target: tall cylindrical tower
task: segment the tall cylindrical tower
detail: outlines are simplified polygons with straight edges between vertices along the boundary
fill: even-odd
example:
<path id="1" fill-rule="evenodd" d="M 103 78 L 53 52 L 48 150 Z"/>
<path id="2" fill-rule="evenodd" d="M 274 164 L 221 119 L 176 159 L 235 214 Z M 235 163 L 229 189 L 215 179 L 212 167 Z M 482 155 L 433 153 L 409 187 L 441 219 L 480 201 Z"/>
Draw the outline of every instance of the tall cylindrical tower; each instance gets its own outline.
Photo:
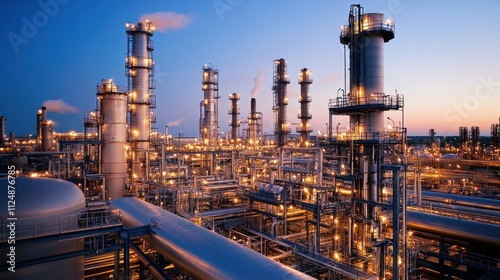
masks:
<path id="1" fill-rule="evenodd" d="M 38 110 L 37 112 L 36 119 L 36 142 L 37 146 L 41 144 L 41 136 L 42 134 L 41 129 L 41 125 L 43 121 L 42 116 L 42 110 Z"/>
<path id="2" fill-rule="evenodd" d="M 313 82 L 311 76 L 311 71 L 306 68 L 301 69 L 298 83 L 300 84 L 301 91 L 299 99 L 300 107 L 300 111 L 298 114 L 298 118 L 300 119 L 300 123 L 297 131 L 300 135 L 300 146 L 306 146 L 306 144 L 309 140 L 309 135 L 312 130 L 309 121 L 312 117 L 310 110 L 310 106 L 311 98 L 309 90 L 309 85 Z"/>
<path id="3" fill-rule="evenodd" d="M 249 143 L 250 145 L 254 145 L 258 144 L 258 141 L 260 129 L 260 116 L 256 109 L 256 98 L 251 98 L 251 108 L 250 113 L 248 117 L 249 133 Z"/>
<path id="4" fill-rule="evenodd" d="M 97 96 L 99 100 L 101 145 L 101 172 L 105 179 L 106 192 L 105 197 L 106 200 L 114 199 L 122 197 L 125 193 L 125 184 L 127 175 L 126 156 L 126 148 L 127 126 L 126 122 L 127 110 L 127 91 L 113 84 L 112 80 L 104 80 L 97 87 Z"/>
<path id="5" fill-rule="evenodd" d="M 399 185 L 399 175 L 406 158 L 404 150 L 404 146 L 406 135 L 404 128 L 393 129 L 386 133 L 384 128 L 386 120 L 384 112 L 390 110 L 401 110 L 404 106 L 404 100 L 402 95 L 391 96 L 384 93 L 384 80 L 383 49 L 384 43 L 394 38 L 394 22 L 383 19 L 383 14 L 375 13 L 365 14 L 360 4 L 350 6 L 349 23 L 341 28 L 340 43 L 349 47 L 349 65 L 350 81 L 349 94 L 332 100 L 329 105 L 330 119 L 330 128 L 332 124 L 332 115 L 347 115 L 351 118 L 346 136 L 348 141 L 344 142 L 335 140 L 339 150 L 344 150 L 348 156 L 350 164 L 350 173 L 354 178 L 351 183 L 353 187 L 358 189 L 353 194 L 352 198 L 361 202 L 351 209 L 353 222 L 357 227 L 349 226 L 350 236 L 350 245 L 355 239 L 359 248 L 374 247 L 373 238 L 369 236 L 373 231 L 374 225 L 382 227 L 384 220 L 380 218 L 380 207 L 374 206 L 373 202 L 380 202 L 383 191 L 383 174 L 389 170 L 387 166 L 396 166 L 389 171 L 393 173 L 394 191 Z M 394 203 L 392 209 L 393 217 L 393 236 L 397 237 L 393 240 L 393 275 L 398 275 L 398 261 L 400 254 L 398 247 L 400 243 L 405 247 L 406 230 L 405 219 L 398 220 L 398 217 L 404 217 L 405 206 L 399 207 L 398 203 Z M 354 250 L 350 248 L 350 253 L 357 256 L 365 254 L 362 250 Z M 384 265 L 380 265 L 378 272 L 382 279 L 385 274 Z M 385 151 L 389 146 L 398 156 L 388 155 Z M 403 236 L 401 243 L 398 236 Z M 399 190 L 393 192 L 399 194 Z M 382 253 L 381 259 L 385 258 Z"/>
<path id="6" fill-rule="evenodd" d="M 135 24 L 127 23 L 126 30 L 128 41 L 127 47 L 126 68 L 126 73 L 128 77 L 128 86 L 129 94 L 128 98 L 130 119 L 129 120 L 130 124 L 129 139 L 131 143 L 132 151 L 132 170 L 131 175 L 132 181 L 139 181 L 148 177 L 147 167 L 148 161 L 147 159 L 149 147 L 151 124 L 154 114 L 150 110 L 154 105 L 154 96 L 151 91 L 154 87 L 154 82 L 153 78 L 154 74 L 153 45 L 151 38 L 154 28 L 152 22 L 146 21 Z"/>
<path id="7" fill-rule="evenodd" d="M 41 134 L 42 132 L 41 139 L 41 151 L 44 152 L 50 151 L 50 149 L 52 145 L 52 122 L 50 121 L 44 121 L 41 126 Z"/>
<path id="8" fill-rule="evenodd" d="M 3 146 L 5 143 L 5 120 L 6 120 L 4 116 L 1 116 L 0 119 L 0 146 Z"/>
<path id="9" fill-rule="evenodd" d="M 462 147 L 466 146 L 469 138 L 469 134 L 468 127 L 460 126 L 459 129 L 459 136 L 460 144 Z"/>
<path id="10" fill-rule="evenodd" d="M 288 104 L 287 90 L 287 86 L 290 82 L 289 78 L 287 74 L 287 61 L 282 58 L 274 61 L 273 91 L 274 99 L 273 109 L 274 115 L 275 136 L 278 147 L 282 147 L 286 145 L 287 141 L 287 136 L 289 132 L 290 134 L 289 123 L 287 122 L 286 111 L 286 107 Z"/>
<path id="11" fill-rule="evenodd" d="M 500 119 L 498 124 L 491 124 L 491 144 L 493 148 L 500 148 Z"/>
<path id="12" fill-rule="evenodd" d="M 42 123 L 43 125 L 46 121 L 46 107 L 44 106 L 41 108 L 42 109 L 37 111 L 36 121 L 37 137 L 37 146 L 38 144 L 41 148 L 42 140 Z"/>
<path id="13" fill-rule="evenodd" d="M 229 95 L 229 99 L 231 102 L 231 107 L 228 113 L 231 115 L 231 120 L 229 124 L 232 128 L 231 133 L 231 140 L 235 143 L 237 142 L 238 136 L 238 129 L 240 125 L 238 118 L 240 111 L 238 107 L 238 102 L 240 99 L 240 95 L 236 93 L 231 93 L 233 94 Z"/>
<path id="14" fill-rule="evenodd" d="M 473 153 L 477 153 L 477 149 L 480 144 L 480 131 L 478 126 L 472 126 L 470 130 L 471 140 L 471 145 L 473 149 Z"/>
<path id="15" fill-rule="evenodd" d="M 41 151 L 44 152 L 50 151 L 50 150 L 52 146 L 52 131 L 53 133 L 52 126 L 53 125 L 52 121 L 47 120 L 47 114 L 46 107 L 42 107 L 41 111 L 41 115 L 37 114 L 37 121 L 40 120 L 40 121 L 37 125 L 37 129 L 39 130 L 40 136 L 40 143 Z"/>
<path id="16" fill-rule="evenodd" d="M 204 99 L 200 105 L 200 133 L 204 144 L 209 144 L 215 142 L 218 136 L 218 100 L 220 97 L 218 91 L 218 70 L 210 64 L 208 65 L 204 65 L 203 68 L 202 89 L 204 93 Z"/>
<path id="17" fill-rule="evenodd" d="M 371 107 L 362 114 L 353 114 L 350 118 L 350 127 L 356 126 L 356 130 L 360 133 L 384 132 L 384 112 L 386 108 L 382 107 L 378 110 L 376 104 L 384 105 L 384 43 L 394 38 L 394 23 L 391 21 L 385 21 L 382 13 L 368 13 L 364 14 L 361 8 L 355 9 L 351 8 L 351 12 L 349 16 L 349 25 L 342 27 L 340 39 L 341 43 L 349 46 L 350 68 L 350 93 L 349 98 L 350 104 Z"/>

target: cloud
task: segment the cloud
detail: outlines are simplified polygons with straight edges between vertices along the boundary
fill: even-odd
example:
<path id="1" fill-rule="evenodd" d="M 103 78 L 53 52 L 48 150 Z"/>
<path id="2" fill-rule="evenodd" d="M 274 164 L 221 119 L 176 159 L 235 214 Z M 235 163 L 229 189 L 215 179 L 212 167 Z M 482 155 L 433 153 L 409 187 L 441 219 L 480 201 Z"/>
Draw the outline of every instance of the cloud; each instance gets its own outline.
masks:
<path id="1" fill-rule="evenodd" d="M 61 99 L 57 99 L 59 100 L 47 100 L 43 102 L 42 106 L 46 108 L 48 112 L 53 112 L 63 114 L 71 113 L 72 114 L 79 112 L 78 108 L 72 106 L 68 104 L 63 100 Z"/>
<path id="2" fill-rule="evenodd" d="M 289 100 L 291 99 L 298 98 L 299 96 L 298 92 L 295 89 L 291 87 L 287 87 L 287 96 Z"/>
<path id="3" fill-rule="evenodd" d="M 260 69 L 257 76 L 254 80 L 254 85 L 252 89 L 251 90 L 251 96 L 252 98 L 256 98 L 262 90 L 264 83 L 264 77 L 265 73 L 263 69 Z"/>
<path id="4" fill-rule="evenodd" d="M 153 23 L 155 30 L 162 32 L 167 32 L 171 30 L 175 30 L 183 28 L 187 26 L 192 21 L 192 17 L 183 14 L 179 14 L 172 12 L 154 12 L 156 13 L 145 14 L 141 16 L 139 21 L 143 22 L 147 20 Z"/>
<path id="5" fill-rule="evenodd" d="M 179 126 L 184 120 L 184 118 L 183 118 L 173 121 L 167 123 L 167 126 L 171 127 L 175 126 Z"/>
<path id="6" fill-rule="evenodd" d="M 331 73 L 324 76 L 323 76 L 319 79 L 319 83 L 329 85 L 335 83 L 342 82 L 343 84 L 343 76 L 340 75 L 336 73 Z"/>

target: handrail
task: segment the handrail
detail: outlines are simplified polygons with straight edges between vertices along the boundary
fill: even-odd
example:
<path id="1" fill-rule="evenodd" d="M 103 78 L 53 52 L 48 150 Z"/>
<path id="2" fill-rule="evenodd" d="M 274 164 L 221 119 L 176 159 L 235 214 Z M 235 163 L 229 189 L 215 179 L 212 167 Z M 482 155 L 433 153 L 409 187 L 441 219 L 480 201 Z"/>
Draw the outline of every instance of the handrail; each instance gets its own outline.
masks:
<path id="1" fill-rule="evenodd" d="M 384 20 L 386 21 L 363 21 L 361 24 L 361 30 L 359 30 L 357 23 L 354 27 L 354 34 L 357 34 L 363 32 L 378 31 L 382 31 L 395 32 L 395 23 L 396 22 Z M 351 34 L 351 30 L 350 26 L 346 25 L 345 25 L 341 27 L 341 32 L 340 37 L 349 37 Z"/>
<path id="2" fill-rule="evenodd" d="M 341 136 L 337 138 L 337 140 L 354 141 L 383 141 L 381 142 L 388 141 L 402 141 L 404 137 L 404 129 L 400 128 L 397 128 L 391 131 L 373 132 L 353 132 L 349 133 L 349 132 L 344 135 L 338 135 Z"/>
<path id="3" fill-rule="evenodd" d="M 338 97 L 334 99 L 329 99 L 329 108 L 343 108 L 347 107 L 369 105 L 380 104 L 385 106 L 398 107 L 403 107 L 404 103 L 404 97 L 405 96 L 398 94 L 394 96 L 388 95 L 376 95 L 365 97 Z"/>
<path id="4" fill-rule="evenodd" d="M 43 236 L 73 232 L 84 230 L 104 228 L 121 225 L 121 222 L 118 215 L 105 211 L 95 211 L 89 212 L 83 211 L 79 213 L 55 218 L 48 218 L 44 215 L 26 219 L 18 220 L 16 224 L 16 238 L 20 240 L 30 238 L 35 238 Z M 2 227 L 1 242 L 7 242 L 9 234 L 7 226 L 8 222 L 3 220 L 1 223 Z"/>

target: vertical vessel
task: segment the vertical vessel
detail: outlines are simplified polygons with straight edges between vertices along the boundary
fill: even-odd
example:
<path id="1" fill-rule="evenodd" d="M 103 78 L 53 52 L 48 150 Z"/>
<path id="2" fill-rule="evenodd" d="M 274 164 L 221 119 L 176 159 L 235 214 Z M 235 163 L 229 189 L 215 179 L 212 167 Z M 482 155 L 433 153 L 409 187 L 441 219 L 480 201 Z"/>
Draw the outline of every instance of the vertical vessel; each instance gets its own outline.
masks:
<path id="1" fill-rule="evenodd" d="M 97 87 L 97 96 L 99 100 L 99 108 L 101 124 L 100 128 L 101 142 L 101 172 L 105 179 L 106 192 L 105 193 L 105 199 L 109 200 L 121 197 L 125 194 L 125 184 L 127 175 L 126 158 L 126 137 L 127 93 L 125 89 L 121 89 L 110 80 L 104 80 Z"/>
<path id="2" fill-rule="evenodd" d="M 298 117 L 300 121 L 297 131 L 300 135 L 300 146 L 306 146 L 309 140 L 309 136 L 312 129 L 309 122 L 312 117 L 310 110 L 310 106 L 311 98 L 309 90 L 309 85 L 313 82 L 311 76 L 311 72 L 308 68 L 304 68 L 300 70 L 299 82 L 301 90 L 299 99 L 300 107 L 300 112 L 298 113 Z"/>
<path id="3" fill-rule="evenodd" d="M 131 143 L 132 151 L 131 170 L 131 178 L 134 183 L 148 178 L 148 155 L 151 127 L 151 123 L 155 121 L 153 109 L 155 97 L 152 92 L 155 86 L 153 78 L 154 74 L 153 43 L 151 39 L 154 28 L 152 22 L 146 21 L 135 24 L 129 23 L 126 24 L 127 43 L 126 74 L 128 77 L 128 86 L 129 94 L 128 98 L 129 110 L 129 139 Z"/>
<path id="4" fill-rule="evenodd" d="M 287 86 L 290 82 L 289 78 L 287 74 L 287 61 L 282 58 L 274 61 L 273 82 L 273 97 L 274 101 L 273 105 L 274 119 L 274 129 L 276 141 L 278 147 L 282 147 L 286 145 L 287 141 L 287 135 L 290 133 L 289 124 L 287 121 L 287 116 L 286 107 L 288 104 L 287 90 Z"/>
<path id="5" fill-rule="evenodd" d="M 238 118 L 240 111 L 238 107 L 238 102 L 240 98 L 240 95 L 236 93 L 232 93 L 229 97 L 229 99 L 231 102 L 230 109 L 228 112 L 231 116 L 231 120 L 229 124 L 231 127 L 231 141 L 236 144 L 238 137 L 238 129 L 240 125 Z"/>
<path id="6" fill-rule="evenodd" d="M 251 98 L 251 109 L 250 113 L 248 117 L 249 135 L 248 137 L 249 139 L 249 144 L 252 145 L 258 145 L 259 143 L 259 138 L 261 137 L 262 127 L 262 114 L 256 110 L 256 98 Z"/>
<path id="7" fill-rule="evenodd" d="M 350 119 L 350 128 L 356 124 L 356 130 L 360 133 L 368 132 L 372 133 L 384 131 L 384 111 L 388 109 L 384 107 L 387 98 L 384 93 L 384 44 L 394 38 L 394 23 L 389 20 L 384 20 L 383 14 L 379 13 L 363 13 L 363 9 L 358 5 L 352 5 L 349 17 L 349 24 L 341 28 L 340 42 L 349 47 L 350 68 L 350 85 L 349 104 L 366 107 L 362 114 L 351 114 Z"/>
<path id="8" fill-rule="evenodd" d="M 218 90 L 218 70 L 210 64 L 203 66 L 202 89 L 204 93 L 204 98 L 200 105 L 200 133 L 203 143 L 207 145 L 212 144 L 218 139 L 218 99 L 220 98 Z"/>

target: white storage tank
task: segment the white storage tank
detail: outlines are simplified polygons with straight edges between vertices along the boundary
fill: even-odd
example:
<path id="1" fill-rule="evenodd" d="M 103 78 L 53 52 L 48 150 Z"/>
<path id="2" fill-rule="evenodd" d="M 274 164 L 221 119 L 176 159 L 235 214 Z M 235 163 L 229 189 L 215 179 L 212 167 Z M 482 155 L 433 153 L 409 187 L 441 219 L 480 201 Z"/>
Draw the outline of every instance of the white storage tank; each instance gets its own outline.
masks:
<path id="1" fill-rule="evenodd" d="M 15 197 L 9 197 L 9 188 L 10 184 L 6 178 L 0 179 L 0 217 L 2 225 L 0 259 L 2 266 L 7 263 L 7 255 L 10 251 L 10 246 L 15 246 L 15 273 L 7 270 L 0 271 L 0 279 L 41 279 L 47 277 L 51 279 L 83 279 L 84 273 L 84 257 L 81 256 L 21 267 L 24 262 L 43 260 L 49 257 L 77 251 L 83 250 L 83 239 L 75 239 L 49 242 L 26 246 L 21 246 L 20 241 L 37 238 L 77 229 L 79 213 L 85 208 L 85 199 L 81 190 L 73 183 L 57 179 L 20 177 L 15 179 L 14 189 Z M 12 232 L 7 225 L 12 222 L 16 223 L 14 232 L 16 244 L 9 244 L 8 239 Z M 15 207 L 10 209 L 14 215 L 10 215 L 8 206 L 11 199 L 15 200 Z M 8 218 L 18 218 L 15 220 L 8 220 Z"/>

